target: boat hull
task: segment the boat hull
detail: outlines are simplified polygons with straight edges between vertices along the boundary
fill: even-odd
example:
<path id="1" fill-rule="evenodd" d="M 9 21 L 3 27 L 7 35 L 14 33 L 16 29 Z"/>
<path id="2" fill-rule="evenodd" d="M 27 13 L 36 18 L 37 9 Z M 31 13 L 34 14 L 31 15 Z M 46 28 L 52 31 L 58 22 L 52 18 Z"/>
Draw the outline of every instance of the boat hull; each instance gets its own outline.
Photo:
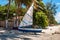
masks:
<path id="1" fill-rule="evenodd" d="M 42 32 L 42 29 L 35 29 L 31 28 L 33 29 L 27 28 L 20 28 L 17 30 L 24 32 Z"/>

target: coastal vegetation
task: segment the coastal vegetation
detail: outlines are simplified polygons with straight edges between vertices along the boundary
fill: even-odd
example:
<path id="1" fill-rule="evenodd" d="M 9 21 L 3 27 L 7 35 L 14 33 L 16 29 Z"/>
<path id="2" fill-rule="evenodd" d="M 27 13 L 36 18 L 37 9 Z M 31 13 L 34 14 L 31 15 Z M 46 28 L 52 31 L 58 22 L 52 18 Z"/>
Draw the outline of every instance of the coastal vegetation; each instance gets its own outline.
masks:
<path id="1" fill-rule="evenodd" d="M 38 26 L 43 28 L 47 27 L 47 26 L 52 24 L 56 25 L 57 23 L 54 17 L 54 16 L 56 12 L 57 7 L 56 4 L 53 4 L 52 1 L 48 2 L 45 4 L 43 1 L 43 0 L 8 0 L 9 2 L 8 4 L 5 5 L 4 6 L 0 5 L 0 20 L 8 20 L 8 19 L 12 19 L 13 17 L 16 17 L 17 23 L 18 24 L 18 20 L 17 19 L 19 18 L 17 18 L 18 16 L 24 16 L 29 7 L 29 8 L 32 2 L 34 1 L 34 14 L 33 17 L 34 19 L 33 19 L 33 25 L 38 25 Z M 14 15 L 15 14 L 15 15 Z M 18 25 L 17 26 L 18 26 Z"/>

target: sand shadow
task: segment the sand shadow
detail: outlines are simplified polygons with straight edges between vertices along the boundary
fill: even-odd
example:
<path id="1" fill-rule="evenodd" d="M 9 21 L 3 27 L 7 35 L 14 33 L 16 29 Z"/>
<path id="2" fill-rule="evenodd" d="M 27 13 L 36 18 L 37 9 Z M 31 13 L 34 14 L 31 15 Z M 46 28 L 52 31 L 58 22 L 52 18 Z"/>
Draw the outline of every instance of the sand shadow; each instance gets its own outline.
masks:
<path id="1" fill-rule="evenodd" d="M 22 40 L 33 40 L 30 38 L 22 38 Z"/>

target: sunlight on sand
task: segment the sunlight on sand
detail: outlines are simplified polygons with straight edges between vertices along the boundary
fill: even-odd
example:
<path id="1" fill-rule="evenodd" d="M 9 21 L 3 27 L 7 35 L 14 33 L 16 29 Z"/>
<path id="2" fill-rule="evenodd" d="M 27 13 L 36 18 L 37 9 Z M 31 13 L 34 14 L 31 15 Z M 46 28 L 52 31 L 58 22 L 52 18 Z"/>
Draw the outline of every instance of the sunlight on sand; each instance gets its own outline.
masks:
<path id="1" fill-rule="evenodd" d="M 48 29 L 43 29 L 42 32 L 49 34 L 56 33 L 60 33 L 60 25 L 56 26 L 50 26 L 46 28 Z"/>
<path id="2" fill-rule="evenodd" d="M 55 32 L 60 33 L 60 26 L 52 26 L 52 27 L 47 27 L 47 29 L 42 29 L 42 32 L 41 33 L 37 33 L 37 35 L 31 34 L 30 33 L 24 33 L 17 30 L 12 30 L 9 32 L 7 30 L 0 30 L 0 33 L 1 35 L 0 35 L 0 40 L 60 40 L 60 34 L 55 34 Z M 52 33 L 54 33 L 54 35 L 52 35 Z M 1 33 L 3 33 L 2 35 Z M 50 35 L 51 34 L 51 35 Z"/>

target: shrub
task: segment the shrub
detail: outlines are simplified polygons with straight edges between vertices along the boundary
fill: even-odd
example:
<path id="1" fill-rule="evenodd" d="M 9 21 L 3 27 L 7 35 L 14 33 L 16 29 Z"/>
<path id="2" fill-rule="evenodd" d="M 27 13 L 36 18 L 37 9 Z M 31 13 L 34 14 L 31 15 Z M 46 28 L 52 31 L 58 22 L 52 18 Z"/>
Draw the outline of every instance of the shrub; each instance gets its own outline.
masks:
<path id="1" fill-rule="evenodd" d="M 46 15 L 41 11 L 40 12 L 36 12 L 35 19 L 36 17 L 36 24 L 41 27 L 44 28 L 48 26 L 48 19 Z"/>

